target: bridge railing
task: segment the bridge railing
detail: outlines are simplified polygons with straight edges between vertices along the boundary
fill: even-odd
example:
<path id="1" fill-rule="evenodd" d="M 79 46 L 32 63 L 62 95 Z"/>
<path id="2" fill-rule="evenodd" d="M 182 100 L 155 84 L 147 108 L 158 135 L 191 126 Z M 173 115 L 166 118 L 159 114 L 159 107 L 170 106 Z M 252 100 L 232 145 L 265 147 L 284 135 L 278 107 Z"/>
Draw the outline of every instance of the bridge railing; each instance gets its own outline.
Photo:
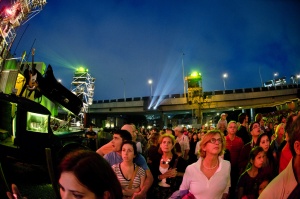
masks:
<path id="1" fill-rule="evenodd" d="M 296 84 L 287 84 L 285 85 L 274 86 L 268 87 L 260 87 L 248 88 L 244 88 L 229 90 L 221 90 L 209 91 L 205 91 L 202 93 L 203 99 L 208 98 L 214 95 L 219 95 L 234 94 L 241 93 L 258 92 L 262 92 L 276 90 L 289 89 L 296 88 L 300 88 L 300 85 Z M 139 101 L 146 101 L 150 100 L 150 96 L 145 96 L 143 97 L 139 97 L 125 98 L 113 99 L 107 100 L 109 99 L 103 100 L 94 100 L 92 104 L 103 103 L 124 102 Z M 183 98 L 185 94 L 170 94 L 168 95 L 159 96 L 163 98 L 163 99 L 178 98 Z"/>

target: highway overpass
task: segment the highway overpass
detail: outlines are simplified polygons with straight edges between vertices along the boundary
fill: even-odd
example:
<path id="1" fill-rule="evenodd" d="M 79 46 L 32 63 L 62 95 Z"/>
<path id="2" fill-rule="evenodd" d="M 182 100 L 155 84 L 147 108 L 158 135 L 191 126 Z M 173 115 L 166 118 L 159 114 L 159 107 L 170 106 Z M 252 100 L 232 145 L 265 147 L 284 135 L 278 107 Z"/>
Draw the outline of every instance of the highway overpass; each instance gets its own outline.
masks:
<path id="1" fill-rule="evenodd" d="M 95 101 L 89 108 L 89 113 L 114 113 L 116 114 L 158 112 L 177 112 L 191 110 L 193 109 L 202 113 L 214 111 L 220 111 L 234 109 L 243 109 L 258 108 L 280 106 L 293 102 L 297 106 L 299 104 L 300 92 L 300 86 L 296 85 L 283 85 L 285 86 L 267 87 L 263 87 L 218 91 L 203 92 L 203 95 L 192 98 L 185 97 L 181 94 L 175 94 L 163 96 L 143 97 L 138 97 L 122 99 L 101 100 Z M 160 97 L 162 100 L 157 107 L 156 110 L 148 109 L 151 99 L 156 100 Z"/>

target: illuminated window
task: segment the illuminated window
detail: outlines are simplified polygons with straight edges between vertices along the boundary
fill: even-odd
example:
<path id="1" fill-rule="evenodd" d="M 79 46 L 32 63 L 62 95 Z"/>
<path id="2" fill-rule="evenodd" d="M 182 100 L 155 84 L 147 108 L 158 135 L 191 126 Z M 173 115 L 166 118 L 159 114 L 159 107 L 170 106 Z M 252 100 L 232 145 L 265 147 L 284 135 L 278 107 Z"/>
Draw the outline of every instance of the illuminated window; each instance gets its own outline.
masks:
<path id="1" fill-rule="evenodd" d="M 48 133 L 48 115 L 45 115 L 31 112 L 27 112 L 27 125 L 26 130 L 28 131 L 44 133 Z"/>

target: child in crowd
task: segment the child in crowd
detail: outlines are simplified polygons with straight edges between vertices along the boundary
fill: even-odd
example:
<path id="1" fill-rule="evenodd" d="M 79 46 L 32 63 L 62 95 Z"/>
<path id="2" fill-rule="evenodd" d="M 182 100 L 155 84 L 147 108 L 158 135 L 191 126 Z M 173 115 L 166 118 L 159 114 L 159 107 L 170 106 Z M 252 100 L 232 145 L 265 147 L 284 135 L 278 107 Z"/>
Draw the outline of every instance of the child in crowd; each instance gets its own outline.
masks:
<path id="1" fill-rule="evenodd" d="M 245 172 L 241 174 L 237 186 L 237 193 L 238 199 L 252 199 L 257 198 L 259 192 L 259 188 L 260 184 L 259 183 L 262 177 L 260 169 L 263 167 L 265 153 L 262 147 L 258 146 L 255 146 L 251 151 L 249 156 L 249 160 L 247 168 Z"/>

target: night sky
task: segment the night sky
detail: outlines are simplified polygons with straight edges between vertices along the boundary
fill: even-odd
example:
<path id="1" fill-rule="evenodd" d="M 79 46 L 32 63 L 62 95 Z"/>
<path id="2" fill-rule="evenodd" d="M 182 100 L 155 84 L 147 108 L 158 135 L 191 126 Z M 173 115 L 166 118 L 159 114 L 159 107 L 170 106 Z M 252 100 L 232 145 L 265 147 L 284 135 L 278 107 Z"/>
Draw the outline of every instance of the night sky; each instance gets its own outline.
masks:
<path id="1" fill-rule="evenodd" d="M 11 50 L 18 58 L 25 49 L 28 53 L 33 43 L 36 50 L 35 55 L 35 61 L 44 62 L 52 65 L 56 78 L 61 80 L 66 87 L 70 88 L 73 75 L 77 66 L 85 66 L 96 79 L 94 100 L 124 98 L 124 85 L 126 97 L 141 97 L 150 95 L 150 86 L 147 79 L 153 79 L 153 95 L 162 95 L 183 93 L 183 82 L 182 57 L 184 65 L 184 74 L 188 75 L 194 70 L 201 72 L 203 79 L 203 91 L 224 90 L 222 74 L 227 73 L 229 77 L 225 80 L 227 89 L 257 87 L 261 86 L 261 80 L 264 82 L 273 78 L 275 72 L 279 73 L 279 77 L 286 76 L 288 82 L 291 75 L 300 74 L 300 0 L 245 0 L 241 1 L 165 0 L 111 0 L 107 1 L 91 0 L 84 1 L 72 0 L 49 0 L 44 9 L 36 16 L 17 30 L 18 35 Z M 32 61 L 30 55 L 27 60 Z"/>

